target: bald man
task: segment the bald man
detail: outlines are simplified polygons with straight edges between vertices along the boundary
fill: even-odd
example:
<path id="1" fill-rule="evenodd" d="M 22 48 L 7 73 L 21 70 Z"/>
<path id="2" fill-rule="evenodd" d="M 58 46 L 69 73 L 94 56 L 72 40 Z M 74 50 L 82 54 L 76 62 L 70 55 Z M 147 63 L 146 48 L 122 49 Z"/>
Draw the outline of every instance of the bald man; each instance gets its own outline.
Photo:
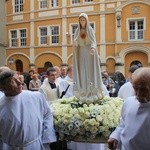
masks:
<path id="1" fill-rule="evenodd" d="M 150 99 L 150 68 L 143 67 L 138 69 L 133 73 L 132 78 L 132 84 L 135 92 L 135 96 L 134 96 L 127 98 L 123 106 L 121 116 L 121 121 L 119 125 L 116 129 L 110 136 L 109 140 L 108 141 L 109 148 L 112 150 L 116 150 L 118 144 L 121 143 L 121 150 L 150 150 Z"/>
<path id="2" fill-rule="evenodd" d="M 0 149 L 3 150 L 7 150 L 8 148 L 8 147 L 5 143 L 4 144 L 0 138 Z M 0 69 L 0 74 L 5 71 L 9 71 L 11 69 L 9 67 L 5 66 L 1 66 Z M 0 91 L 0 102 L 2 98 L 4 96 L 4 92 Z"/>

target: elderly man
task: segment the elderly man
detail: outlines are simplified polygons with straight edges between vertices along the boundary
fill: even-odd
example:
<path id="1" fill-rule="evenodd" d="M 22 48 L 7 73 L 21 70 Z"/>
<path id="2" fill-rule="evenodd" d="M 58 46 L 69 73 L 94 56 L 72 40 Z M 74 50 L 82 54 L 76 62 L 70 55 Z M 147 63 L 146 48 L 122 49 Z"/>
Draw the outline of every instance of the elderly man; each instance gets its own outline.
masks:
<path id="1" fill-rule="evenodd" d="M 119 125 L 116 129 L 110 136 L 109 141 L 108 139 L 109 148 L 112 150 L 116 150 L 118 143 L 122 144 L 121 145 L 121 150 L 149 150 L 150 148 L 150 141 L 149 143 L 150 135 L 150 68 L 143 67 L 136 70 L 132 75 L 132 84 L 135 92 L 135 96 L 134 96 L 127 98 L 123 106 L 122 111 L 121 117 L 121 121 Z"/>
<path id="2" fill-rule="evenodd" d="M 2 73 L 2 72 L 10 70 L 10 68 L 6 66 L 1 66 L 0 69 L 0 73 Z M 0 98 L 4 96 L 4 94 L 1 90 L 0 93 Z"/>
<path id="3" fill-rule="evenodd" d="M 16 149 L 31 150 L 29 149 L 38 150 L 49 150 L 49 144 L 56 141 L 56 138 L 53 126 L 53 116 L 49 107 L 47 104 L 45 99 L 43 95 L 39 92 L 33 92 L 26 90 L 22 91 L 22 86 L 18 76 L 15 72 L 11 71 L 5 71 L 0 74 L 0 90 L 4 92 L 5 95 L 1 98 L 0 105 L 0 137 L 3 143 L 7 144 L 7 150 Z"/>

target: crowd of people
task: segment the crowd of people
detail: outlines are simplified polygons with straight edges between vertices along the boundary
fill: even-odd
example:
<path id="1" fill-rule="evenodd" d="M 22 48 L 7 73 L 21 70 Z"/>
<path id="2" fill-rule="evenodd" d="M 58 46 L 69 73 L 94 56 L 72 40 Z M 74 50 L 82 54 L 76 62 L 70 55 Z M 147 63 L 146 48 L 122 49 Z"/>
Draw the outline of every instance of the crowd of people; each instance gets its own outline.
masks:
<path id="1" fill-rule="evenodd" d="M 132 65 L 129 69 L 129 78 L 126 80 L 122 73 L 117 71 L 113 76 L 110 76 L 107 71 L 101 72 L 99 58 L 96 45 L 96 40 L 94 32 L 89 23 L 88 16 L 83 12 L 79 17 L 79 24 L 75 33 L 75 37 L 73 47 L 73 65 L 63 64 L 59 67 L 59 66 L 50 67 L 42 76 L 34 70 L 30 70 L 28 75 L 24 77 L 23 75 L 16 71 L 13 71 L 5 66 L 0 67 L 0 150 L 68 150 L 66 149 L 74 150 L 105 150 L 105 144 L 97 143 L 83 143 L 79 142 L 63 143 L 58 140 L 55 131 L 53 121 L 53 111 L 51 104 L 56 100 L 60 98 L 75 96 L 83 102 L 93 103 L 94 98 L 101 99 L 105 96 L 111 96 L 115 97 L 117 96 L 123 99 L 124 103 L 121 112 L 121 116 L 119 125 L 116 128 L 111 134 L 108 140 L 108 147 L 112 150 L 120 149 L 123 150 L 150 150 L 150 145 L 149 141 L 150 133 L 149 127 L 150 117 L 150 68 L 136 65 Z"/>

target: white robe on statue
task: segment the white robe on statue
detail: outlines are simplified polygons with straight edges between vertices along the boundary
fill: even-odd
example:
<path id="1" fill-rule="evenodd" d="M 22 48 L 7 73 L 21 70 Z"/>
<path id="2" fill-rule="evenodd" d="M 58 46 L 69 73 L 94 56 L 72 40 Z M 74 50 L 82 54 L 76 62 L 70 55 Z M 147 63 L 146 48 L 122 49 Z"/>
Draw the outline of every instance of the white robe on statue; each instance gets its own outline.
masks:
<path id="1" fill-rule="evenodd" d="M 56 141 L 56 137 L 55 132 L 53 126 L 53 115 L 43 95 L 39 92 L 33 92 L 25 90 L 26 91 L 23 91 L 19 94 L 15 96 L 7 97 L 5 96 L 1 98 L 0 105 L 0 137 L 5 144 L 1 145 L 0 149 L 3 150 L 12 150 L 12 148 L 14 148 L 13 150 L 17 150 L 17 147 L 21 147 L 24 150 L 48 150 L 50 149 L 47 143 L 55 142 Z"/>
<path id="2" fill-rule="evenodd" d="M 80 24 L 79 24 L 74 36 L 74 43 L 77 43 L 77 45 L 74 44 L 73 51 L 73 73 L 74 91 L 74 95 L 79 98 L 81 98 L 79 99 L 86 102 L 86 101 L 94 99 L 95 100 L 102 98 L 102 81 L 100 65 L 99 56 L 98 54 L 96 40 L 94 32 L 92 28 L 89 23 L 88 16 L 84 13 L 83 13 L 78 17 L 83 17 L 87 20 L 85 33 L 86 35 L 85 39 L 83 38 L 81 38 L 80 33 L 81 33 Z M 95 51 L 93 55 L 91 53 L 91 49 L 95 49 Z"/>
<path id="3" fill-rule="evenodd" d="M 96 40 L 94 32 L 89 22 L 88 17 L 85 13 L 81 13 L 79 17 L 84 17 L 86 20 L 86 28 L 84 32 L 83 33 L 83 29 L 81 29 L 81 27 L 80 22 L 74 36 L 73 56 L 73 79 L 74 85 L 73 89 L 74 91 L 74 95 L 79 98 L 82 102 L 91 103 L 92 103 L 96 100 L 101 99 L 104 95 L 102 78 L 101 73 L 99 57 L 98 53 L 97 48 Z M 85 143 L 73 142 L 72 147 L 73 150 L 104 150 L 105 144 Z M 92 55 L 91 53 L 91 49 L 94 49 L 95 51 Z M 81 35 L 85 35 L 84 37 Z"/>
<path id="4" fill-rule="evenodd" d="M 139 103 L 135 96 L 134 96 L 126 99 L 122 109 L 121 120 L 120 124 L 119 125 L 116 129 L 110 136 L 112 138 L 114 138 L 118 140 L 121 144 L 122 145 L 121 150 L 150 150 L 150 102 L 146 103 Z"/>

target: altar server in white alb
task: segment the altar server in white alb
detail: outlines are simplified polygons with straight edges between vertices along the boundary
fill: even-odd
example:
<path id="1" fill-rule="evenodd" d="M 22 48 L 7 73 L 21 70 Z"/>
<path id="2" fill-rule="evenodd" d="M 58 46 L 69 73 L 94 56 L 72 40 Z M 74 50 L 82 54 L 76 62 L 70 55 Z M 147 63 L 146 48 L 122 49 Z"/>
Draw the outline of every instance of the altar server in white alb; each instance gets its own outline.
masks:
<path id="1" fill-rule="evenodd" d="M 56 141 L 56 137 L 55 132 L 53 126 L 53 116 L 49 107 L 43 95 L 39 92 L 33 92 L 25 90 L 22 91 L 22 86 L 18 76 L 15 72 L 11 71 L 5 71 L 0 74 L 0 90 L 4 92 L 5 95 L 1 98 L 0 103 L 0 137 L 3 143 L 6 143 L 5 148 L 2 148 L 2 150 L 14 150 L 18 149 L 29 150 L 49 150 L 49 144 Z"/>
<path id="2" fill-rule="evenodd" d="M 73 96 L 73 78 L 72 80 L 73 71 L 72 66 L 68 66 L 67 73 L 66 77 L 60 82 L 58 88 L 59 86 L 59 97 L 62 98 L 67 98 Z"/>
<path id="3" fill-rule="evenodd" d="M 133 72 L 139 68 L 137 65 L 132 65 L 129 69 L 129 78 L 128 76 L 129 81 L 125 83 L 125 84 L 121 86 L 118 92 L 118 97 L 119 97 L 125 100 L 127 98 L 130 96 L 134 96 L 135 94 L 133 87 L 131 81 L 132 83 L 132 76 Z"/>
<path id="4" fill-rule="evenodd" d="M 119 125 L 116 129 L 110 136 L 109 141 L 108 139 L 109 148 L 112 150 L 116 150 L 118 144 L 122 145 L 121 146 L 121 150 L 150 150 L 150 68 L 143 67 L 136 70 L 132 75 L 132 84 L 135 92 L 135 96 L 129 97 L 126 99 L 122 109 L 121 117 L 121 121 Z"/>

